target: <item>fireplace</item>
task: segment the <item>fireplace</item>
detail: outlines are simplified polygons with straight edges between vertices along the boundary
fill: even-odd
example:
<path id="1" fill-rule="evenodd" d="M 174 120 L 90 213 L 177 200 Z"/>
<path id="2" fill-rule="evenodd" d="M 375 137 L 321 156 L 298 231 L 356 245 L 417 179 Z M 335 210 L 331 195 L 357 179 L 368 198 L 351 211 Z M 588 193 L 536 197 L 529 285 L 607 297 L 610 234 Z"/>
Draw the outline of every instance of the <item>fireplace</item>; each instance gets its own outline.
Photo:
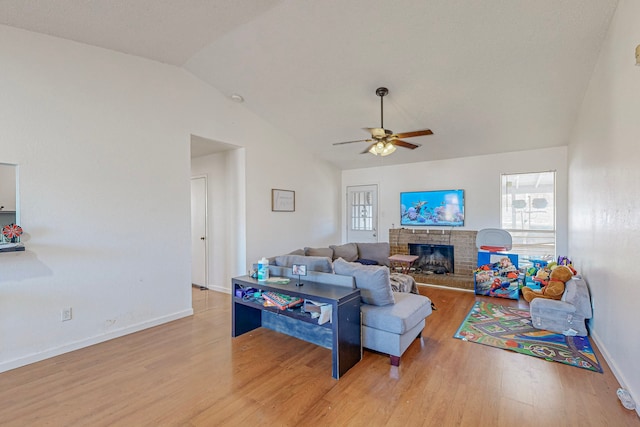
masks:
<path id="1" fill-rule="evenodd" d="M 409 243 L 409 254 L 418 256 L 418 258 L 413 264 L 412 270 L 417 274 L 454 274 L 454 247 L 451 245 L 425 244 L 419 244 Z"/>

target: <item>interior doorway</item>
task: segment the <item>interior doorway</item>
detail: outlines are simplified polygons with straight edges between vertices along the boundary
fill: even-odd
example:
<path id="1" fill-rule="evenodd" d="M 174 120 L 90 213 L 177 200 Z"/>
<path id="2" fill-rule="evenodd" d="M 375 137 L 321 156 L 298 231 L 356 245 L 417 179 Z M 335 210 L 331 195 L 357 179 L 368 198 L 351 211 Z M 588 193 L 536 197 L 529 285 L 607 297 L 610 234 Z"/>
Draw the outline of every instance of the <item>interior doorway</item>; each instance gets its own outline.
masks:
<path id="1" fill-rule="evenodd" d="M 204 221 L 204 233 L 200 230 L 194 229 L 192 239 L 192 270 L 193 283 L 198 285 L 202 282 L 208 290 L 231 293 L 230 279 L 246 272 L 246 167 L 244 148 L 194 135 L 191 135 L 191 178 L 206 177 L 206 191 L 204 183 L 200 185 L 200 190 L 196 191 L 193 187 L 198 185 L 194 180 L 191 191 L 203 194 L 198 200 L 203 204 L 200 208 L 192 206 L 192 215 L 200 211 L 199 218 L 191 217 L 192 224 L 196 224 L 198 220 Z M 204 274 L 204 280 L 198 279 Z"/>

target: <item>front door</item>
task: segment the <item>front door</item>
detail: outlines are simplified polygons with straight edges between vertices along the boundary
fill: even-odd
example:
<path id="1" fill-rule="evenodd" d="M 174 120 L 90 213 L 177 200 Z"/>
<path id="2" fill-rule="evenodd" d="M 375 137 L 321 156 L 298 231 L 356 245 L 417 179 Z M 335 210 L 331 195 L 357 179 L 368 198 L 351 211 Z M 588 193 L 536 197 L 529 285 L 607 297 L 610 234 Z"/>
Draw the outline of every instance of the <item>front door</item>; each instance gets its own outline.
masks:
<path id="1" fill-rule="evenodd" d="M 371 185 L 351 186 L 347 187 L 347 242 L 356 242 L 371 243 L 378 242 L 378 234 L 377 229 L 378 225 L 377 210 L 377 185 Z"/>

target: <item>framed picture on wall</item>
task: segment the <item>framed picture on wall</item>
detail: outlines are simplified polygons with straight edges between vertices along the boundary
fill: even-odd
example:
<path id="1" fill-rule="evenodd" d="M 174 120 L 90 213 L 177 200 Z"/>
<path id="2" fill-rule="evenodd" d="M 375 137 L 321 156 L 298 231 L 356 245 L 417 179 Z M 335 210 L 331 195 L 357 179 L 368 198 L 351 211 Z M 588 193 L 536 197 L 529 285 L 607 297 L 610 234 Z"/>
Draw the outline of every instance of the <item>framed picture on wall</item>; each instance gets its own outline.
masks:
<path id="1" fill-rule="evenodd" d="M 279 212 L 291 212 L 295 211 L 295 191 L 278 189 L 272 189 L 272 211 Z"/>

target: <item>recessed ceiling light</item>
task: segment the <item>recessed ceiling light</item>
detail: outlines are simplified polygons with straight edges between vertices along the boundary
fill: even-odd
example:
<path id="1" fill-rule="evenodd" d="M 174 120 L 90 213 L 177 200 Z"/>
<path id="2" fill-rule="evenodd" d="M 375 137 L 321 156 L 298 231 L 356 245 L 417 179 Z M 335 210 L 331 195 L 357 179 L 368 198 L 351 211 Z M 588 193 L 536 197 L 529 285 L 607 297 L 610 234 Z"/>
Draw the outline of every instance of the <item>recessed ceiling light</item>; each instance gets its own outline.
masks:
<path id="1" fill-rule="evenodd" d="M 230 97 L 234 102 L 241 103 L 245 100 L 244 99 L 241 95 L 233 93 Z"/>

